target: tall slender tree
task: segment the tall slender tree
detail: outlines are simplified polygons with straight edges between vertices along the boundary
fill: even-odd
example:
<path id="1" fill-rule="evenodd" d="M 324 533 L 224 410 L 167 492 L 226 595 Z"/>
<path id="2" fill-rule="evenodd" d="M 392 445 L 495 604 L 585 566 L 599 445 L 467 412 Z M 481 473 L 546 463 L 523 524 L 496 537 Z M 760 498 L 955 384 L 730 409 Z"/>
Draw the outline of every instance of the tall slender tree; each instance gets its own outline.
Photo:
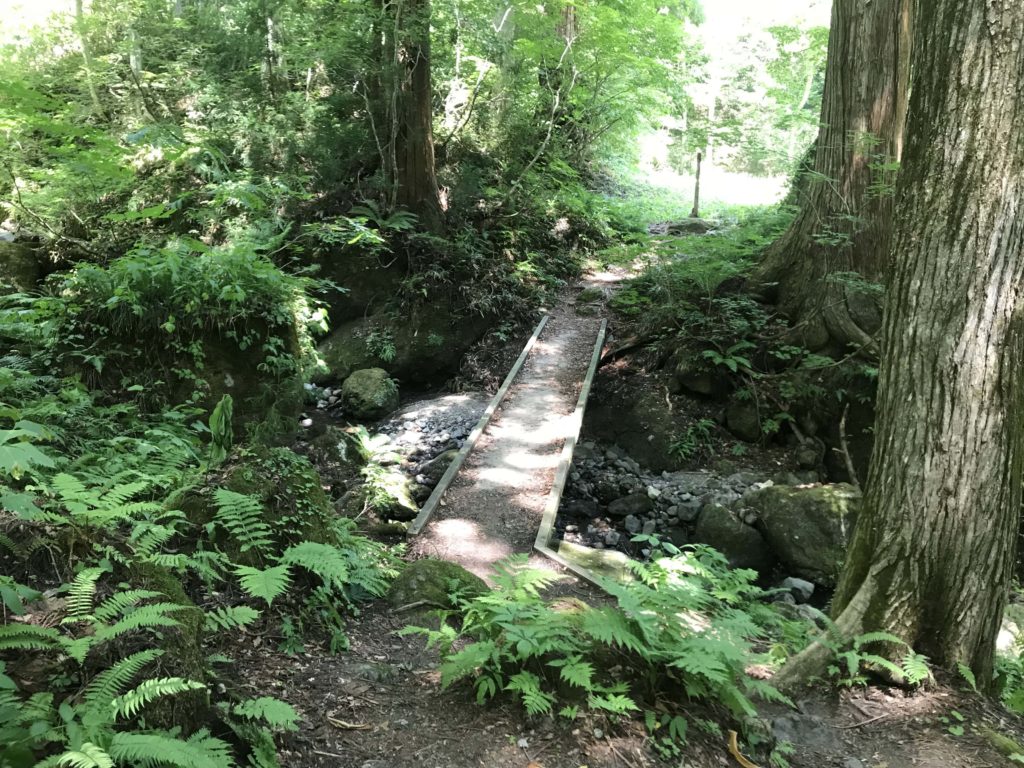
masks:
<path id="1" fill-rule="evenodd" d="M 880 312 L 861 281 L 835 279 L 855 272 L 870 281 L 881 280 L 887 266 L 892 220 L 892 181 L 902 150 L 907 101 L 913 0 L 836 0 L 833 6 L 820 123 L 811 177 L 796 220 L 769 250 L 752 282 L 774 300 L 799 330 L 799 339 L 810 348 L 873 346 L 872 336 L 879 328 Z"/>
<path id="2" fill-rule="evenodd" d="M 915 61 L 906 153 L 900 178 L 892 261 L 894 267 L 886 301 L 875 444 L 864 505 L 834 601 L 838 627 L 846 634 L 882 630 L 894 633 L 941 666 L 969 665 L 980 682 L 991 680 L 995 639 L 1007 597 L 1012 570 L 1024 464 L 1024 388 L 1024 215 L 1024 91 L 1024 4 L 1010 1 L 935 0 L 922 5 L 915 38 Z M 821 649 L 810 649 L 782 674 L 784 683 L 820 662 Z"/>
<path id="3" fill-rule="evenodd" d="M 433 132 L 432 89 L 430 41 L 431 0 L 383 0 L 382 9 L 384 72 L 389 73 L 382 94 L 386 101 L 384 111 L 389 131 L 384 160 L 391 191 L 391 204 L 406 208 L 416 214 L 427 229 L 439 232 L 443 223 L 442 209 L 436 173 Z"/>

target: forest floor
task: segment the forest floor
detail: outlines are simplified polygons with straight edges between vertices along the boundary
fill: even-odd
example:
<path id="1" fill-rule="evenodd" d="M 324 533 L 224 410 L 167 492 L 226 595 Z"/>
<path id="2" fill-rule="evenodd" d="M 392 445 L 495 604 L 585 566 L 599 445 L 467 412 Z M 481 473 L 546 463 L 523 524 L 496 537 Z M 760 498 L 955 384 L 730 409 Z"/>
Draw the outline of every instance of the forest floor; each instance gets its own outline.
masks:
<path id="1" fill-rule="evenodd" d="M 470 686 L 441 687 L 437 652 L 425 650 L 422 637 L 396 635 L 404 626 L 432 621 L 428 614 L 397 611 L 378 600 L 349 621 L 350 650 L 335 656 L 313 645 L 292 656 L 275 650 L 272 639 L 241 638 L 234 655 L 245 674 L 240 684 L 254 695 L 274 695 L 291 703 L 304 717 L 299 731 L 283 737 L 282 764 L 296 768 L 642 768 L 664 765 L 694 768 L 767 766 L 731 754 L 725 736 L 692 729 L 684 756 L 663 763 L 650 751 L 646 733 L 640 721 L 585 715 L 572 722 L 554 718 L 528 718 L 512 700 L 500 697 L 486 707 L 478 706 Z M 991 768 L 1011 763 L 993 744 L 991 732 L 1022 740 L 1024 725 L 988 699 L 941 684 L 914 693 L 888 688 L 859 688 L 840 692 L 820 683 L 795 697 L 796 709 L 775 705 L 761 708 L 764 728 L 794 747 L 787 763 L 794 768 Z M 550 399 L 541 387 L 515 387 L 465 467 L 466 477 L 452 488 L 453 498 L 465 493 L 467 505 L 458 507 L 482 535 L 469 550 L 430 534 L 410 547 L 415 556 L 438 555 L 454 559 L 477 571 L 506 553 L 530 552 L 539 519 L 532 510 L 543 502 L 549 479 L 562 441 L 544 433 L 555 429 L 567 406 L 570 413 L 582 375 L 576 360 L 586 360 L 600 317 L 577 312 L 571 295 L 553 311 L 545 341 L 519 376 L 563 390 L 561 398 Z M 487 481 L 488 472 L 506 483 L 524 483 L 516 503 L 523 507 L 510 517 L 492 503 L 477 503 L 471 486 Z M 558 591 L 565 596 L 592 601 L 594 588 L 570 578 Z M 509 440 L 509 429 L 522 439 L 510 451 L 494 451 L 489 441 Z M 694 706 L 691 716 L 726 721 L 722 714 Z M 440 508 L 438 522 L 454 519 Z"/>

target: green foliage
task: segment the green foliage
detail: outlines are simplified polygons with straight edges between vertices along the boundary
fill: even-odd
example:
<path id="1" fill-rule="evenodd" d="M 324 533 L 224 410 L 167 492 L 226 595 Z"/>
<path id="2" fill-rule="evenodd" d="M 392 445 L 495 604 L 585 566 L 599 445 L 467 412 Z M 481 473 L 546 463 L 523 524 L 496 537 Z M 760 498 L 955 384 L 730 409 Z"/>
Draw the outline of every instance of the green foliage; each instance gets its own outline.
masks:
<path id="1" fill-rule="evenodd" d="M 753 571 L 730 571 L 721 555 L 707 548 L 697 547 L 649 562 L 630 564 L 636 578 L 630 583 L 605 583 L 617 605 L 594 608 L 578 603 L 544 599 L 540 591 L 559 578 L 549 572 L 527 569 L 525 557 L 514 557 L 495 566 L 493 591 L 466 601 L 460 608 L 461 622 L 457 629 L 443 620 L 438 630 L 407 626 L 403 633 L 421 633 L 442 652 L 441 681 L 446 686 L 465 679 L 472 681 L 481 703 L 504 691 L 512 693 L 530 714 L 558 713 L 572 718 L 582 707 L 619 716 L 647 708 L 648 727 L 669 745 L 685 740 L 686 720 L 674 697 L 683 691 L 688 698 L 720 702 L 739 718 L 754 714 L 753 697 L 784 700 L 772 687 L 745 674 L 756 655 L 752 643 L 765 635 L 771 612 L 759 604 Z"/>
<path id="2" fill-rule="evenodd" d="M 685 462 L 708 452 L 711 446 L 711 437 L 716 426 L 713 420 L 702 418 L 687 427 L 685 431 L 672 444 L 670 448 L 673 455 Z"/>

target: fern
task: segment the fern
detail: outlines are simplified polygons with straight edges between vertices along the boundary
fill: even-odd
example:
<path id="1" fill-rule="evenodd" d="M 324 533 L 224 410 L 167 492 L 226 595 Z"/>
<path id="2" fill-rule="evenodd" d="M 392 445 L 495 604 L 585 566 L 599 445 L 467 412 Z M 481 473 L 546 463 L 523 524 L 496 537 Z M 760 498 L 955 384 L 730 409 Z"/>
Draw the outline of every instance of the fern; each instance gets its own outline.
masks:
<path id="1" fill-rule="evenodd" d="M 127 610 L 148 599 L 163 597 L 161 593 L 155 591 L 135 589 L 116 593 L 107 599 L 96 608 L 92 615 L 93 619 L 103 622 L 110 621 Z"/>
<path id="2" fill-rule="evenodd" d="M 68 611 L 68 620 L 74 621 L 87 617 L 92 609 L 97 582 L 106 569 L 98 568 L 88 568 L 77 574 L 69 587 L 66 602 L 66 607 Z"/>
<path id="3" fill-rule="evenodd" d="M 164 654 L 161 649 L 147 649 L 131 655 L 117 662 L 111 667 L 101 672 L 87 685 L 83 698 L 83 704 L 86 708 L 99 709 L 108 707 L 128 684 L 148 665 Z"/>
<path id="4" fill-rule="evenodd" d="M 213 493 L 216 507 L 216 523 L 226 529 L 243 552 L 253 551 L 259 554 L 264 554 L 273 546 L 273 539 L 270 527 L 263 518 L 264 512 L 262 503 L 255 497 L 220 488 Z"/>
<path id="5" fill-rule="evenodd" d="M 60 647 L 62 637 L 59 632 L 51 628 L 17 623 L 0 626 L 0 651 L 14 650 L 23 651 L 32 651 L 49 650 Z"/>
<path id="6" fill-rule="evenodd" d="M 108 753 L 118 762 L 146 768 L 161 766 L 173 766 L 177 768 L 233 768 L 236 764 L 226 743 L 201 730 L 186 741 L 166 735 L 155 733 L 121 732 L 113 735 Z"/>
<path id="7" fill-rule="evenodd" d="M 78 750 L 70 750 L 55 758 L 54 765 L 65 766 L 72 768 L 114 768 L 115 764 L 110 754 L 96 745 L 85 741 Z"/>
<path id="8" fill-rule="evenodd" d="M 287 731 L 298 731 L 299 716 L 292 706 L 280 700 L 270 697 L 260 697 L 239 702 L 231 708 L 233 713 L 248 720 L 257 720 L 261 721 L 274 730 Z"/>
<path id="9" fill-rule="evenodd" d="M 305 541 L 288 548 L 280 558 L 280 562 L 284 564 L 301 566 L 320 577 L 326 586 L 341 590 L 346 586 L 349 576 L 349 572 L 345 557 L 335 546 L 310 541 Z"/>
<path id="10" fill-rule="evenodd" d="M 148 679 L 130 691 L 113 699 L 109 704 L 117 717 L 135 717 L 143 707 L 157 699 L 190 691 L 205 690 L 206 686 L 200 683 L 176 677 Z"/>
<path id="11" fill-rule="evenodd" d="M 205 618 L 205 626 L 208 631 L 231 630 L 242 628 L 256 621 L 260 616 L 260 612 L 248 606 L 234 606 L 221 608 L 208 612 Z"/>
<path id="12" fill-rule="evenodd" d="M 261 570 L 247 566 L 236 566 L 235 573 L 239 578 L 243 590 L 252 597 L 264 600 L 268 606 L 289 587 L 291 579 L 288 564 L 284 564 Z"/>

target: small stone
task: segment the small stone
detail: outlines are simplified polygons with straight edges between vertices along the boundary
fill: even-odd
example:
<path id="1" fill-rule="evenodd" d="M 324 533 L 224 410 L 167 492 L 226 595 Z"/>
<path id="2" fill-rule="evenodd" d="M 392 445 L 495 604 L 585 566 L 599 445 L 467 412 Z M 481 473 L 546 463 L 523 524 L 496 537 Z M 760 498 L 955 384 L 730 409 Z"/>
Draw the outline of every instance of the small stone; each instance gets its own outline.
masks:
<path id="1" fill-rule="evenodd" d="M 613 530 L 608 532 L 605 536 L 605 544 L 610 547 L 617 546 L 621 539 L 621 534 L 618 532 Z"/>
<path id="2" fill-rule="evenodd" d="M 652 499 L 656 499 L 661 496 L 662 492 L 658 489 L 652 485 L 651 486 L 647 486 L 646 490 L 648 497 Z"/>
<path id="3" fill-rule="evenodd" d="M 814 584 L 806 580 L 794 577 L 787 577 L 781 582 L 780 587 L 789 591 L 798 603 L 805 603 L 810 599 L 814 592 L 815 588 Z"/>
<path id="4" fill-rule="evenodd" d="M 527 749 L 529 746 L 529 741 L 525 738 L 520 738 L 517 742 L 517 747 L 523 749 Z"/>
<path id="5" fill-rule="evenodd" d="M 313 424 L 313 420 L 310 418 L 305 418 L 300 421 L 300 426 L 304 428 L 310 428 Z"/>
<path id="6" fill-rule="evenodd" d="M 624 520 L 624 527 L 629 533 L 634 534 L 641 530 L 641 523 L 640 519 L 633 515 L 628 515 Z"/>
<path id="7" fill-rule="evenodd" d="M 862 761 L 854 757 L 848 757 L 843 760 L 842 767 L 845 768 L 864 768 Z"/>
<path id="8" fill-rule="evenodd" d="M 599 728 L 595 728 L 593 732 L 595 738 L 600 739 L 604 738 L 604 732 Z"/>
<path id="9" fill-rule="evenodd" d="M 644 523 L 641 531 L 643 535 L 648 535 L 652 534 L 656 531 L 657 527 L 657 523 L 653 520 L 649 520 Z"/>

